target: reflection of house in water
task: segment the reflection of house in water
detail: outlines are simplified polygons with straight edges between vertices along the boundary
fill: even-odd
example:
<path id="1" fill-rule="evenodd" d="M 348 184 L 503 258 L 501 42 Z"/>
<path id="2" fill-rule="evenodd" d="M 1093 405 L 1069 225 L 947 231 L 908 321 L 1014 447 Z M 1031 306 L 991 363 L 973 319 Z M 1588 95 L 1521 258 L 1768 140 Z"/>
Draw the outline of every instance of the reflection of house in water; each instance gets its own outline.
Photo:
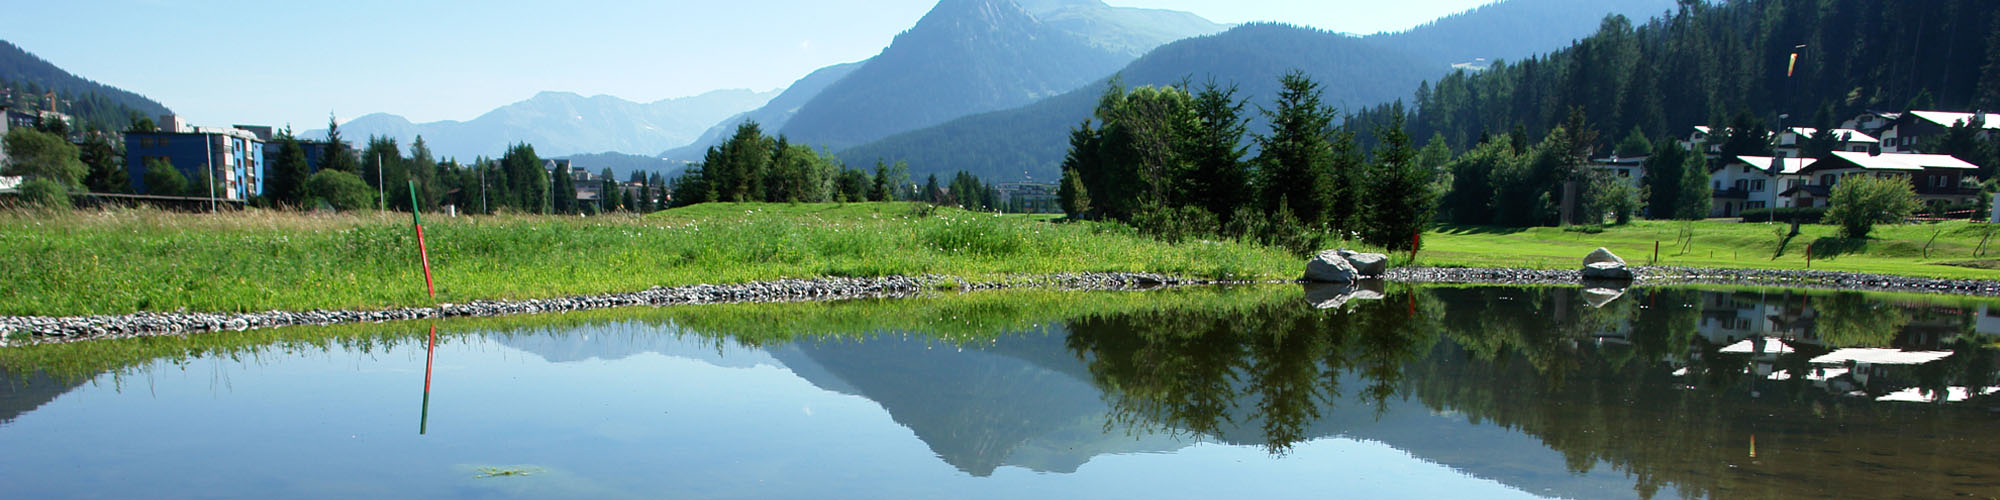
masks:
<path id="1" fill-rule="evenodd" d="M 1958 352 L 1951 347 L 1967 334 L 1982 336 L 2000 334 L 2000 311 L 1987 306 L 1967 307 L 1886 303 L 1874 300 L 1849 300 L 1859 296 L 1834 296 L 1784 293 L 1708 293 L 1702 293 L 1702 310 L 1696 342 L 1685 365 L 1677 365 L 1676 376 L 1689 374 L 1689 367 L 1701 363 L 1711 347 L 1718 356 L 1742 356 L 1744 374 L 1773 381 L 1805 380 L 1829 393 L 1889 401 L 1959 401 L 1997 391 L 1977 387 L 1912 391 L 1912 387 L 1938 385 L 1923 382 L 1925 366 L 1959 356 L 1991 356 L 1985 352 Z M 1852 345 L 1859 341 L 1892 348 L 1863 348 Z M 1866 322 L 1892 316 L 1894 321 Z M 1854 338 L 1858 332 L 1869 338 Z"/>
<path id="2" fill-rule="evenodd" d="M 1699 336 L 1711 345 L 1725 346 L 1752 338 L 1780 338 L 1792 342 L 1819 343 L 1813 332 L 1814 320 L 1818 315 L 1810 308 L 1810 296 L 1787 294 L 1703 292 L 1701 305 L 1702 311 L 1698 329 Z"/>

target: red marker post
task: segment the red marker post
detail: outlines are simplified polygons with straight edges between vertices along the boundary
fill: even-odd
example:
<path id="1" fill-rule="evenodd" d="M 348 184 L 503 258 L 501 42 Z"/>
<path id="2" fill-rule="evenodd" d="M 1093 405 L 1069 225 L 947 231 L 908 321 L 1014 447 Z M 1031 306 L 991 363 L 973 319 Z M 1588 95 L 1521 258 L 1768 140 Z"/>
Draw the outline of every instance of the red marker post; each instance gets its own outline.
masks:
<path id="1" fill-rule="evenodd" d="M 416 186 L 413 180 L 408 182 L 412 204 L 412 216 L 419 249 L 427 292 L 431 298 L 435 299 L 435 295 L 430 265 L 428 261 L 427 248 L 425 242 L 423 230 L 420 219 L 420 214 Z"/>

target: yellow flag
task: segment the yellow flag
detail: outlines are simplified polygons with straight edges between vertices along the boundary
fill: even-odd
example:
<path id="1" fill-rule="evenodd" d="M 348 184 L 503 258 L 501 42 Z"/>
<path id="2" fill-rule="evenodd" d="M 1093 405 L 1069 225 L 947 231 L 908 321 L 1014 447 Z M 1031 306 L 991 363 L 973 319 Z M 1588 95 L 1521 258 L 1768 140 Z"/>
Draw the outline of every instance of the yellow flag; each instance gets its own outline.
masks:
<path id="1" fill-rule="evenodd" d="M 1790 56 L 1787 73 L 1788 78 L 1792 76 L 1794 72 L 1798 58 L 1798 53 L 1793 51 Z"/>

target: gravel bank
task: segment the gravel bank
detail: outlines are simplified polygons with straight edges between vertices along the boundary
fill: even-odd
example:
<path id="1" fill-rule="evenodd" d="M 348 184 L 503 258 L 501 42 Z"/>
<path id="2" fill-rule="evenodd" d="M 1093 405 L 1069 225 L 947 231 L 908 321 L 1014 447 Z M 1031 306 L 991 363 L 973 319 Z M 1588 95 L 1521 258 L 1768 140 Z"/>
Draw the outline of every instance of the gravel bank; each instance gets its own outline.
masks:
<path id="1" fill-rule="evenodd" d="M 658 287 L 639 292 L 514 301 L 484 301 L 428 307 L 375 310 L 270 311 L 257 313 L 139 313 L 120 315 L 60 317 L 0 316 L 0 333 L 13 332 L 11 336 L 0 339 L 0 346 L 11 344 L 61 342 L 89 339 L 231 331 L 288 326 L 392 321 L 448 317 L 476 317 L 590 310 L 615 307 L 808 301 L 910 296 L 932 288 L 955 288 L 960 290 L 1037 287 L 1072 290 L 1129 290 L 1167 286 L 1209 284 L 1214 282 L 1143 273 L 1067 273 L 1019 277 L 998 282 L 978 282 L 947 276 L 856 278 L 831 278 L 771 281 L 741 284 Z"/>

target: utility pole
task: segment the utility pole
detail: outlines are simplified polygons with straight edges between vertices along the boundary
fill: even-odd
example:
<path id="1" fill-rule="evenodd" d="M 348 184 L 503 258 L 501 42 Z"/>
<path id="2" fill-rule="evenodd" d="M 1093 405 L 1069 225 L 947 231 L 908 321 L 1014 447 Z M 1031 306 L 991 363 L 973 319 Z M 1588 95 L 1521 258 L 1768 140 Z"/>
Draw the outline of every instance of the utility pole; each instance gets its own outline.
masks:
<path id="1" fill-rule="evenodd" d="M 205 134 L 203 135 L 205 154 L 205 166 L 206 180 L 210 197 L 210 208 L 212 213 L 217 212 L 217 207 L 214 176 L 214 160 L 212 142 L 212 138 Z"/>
<path id="2" fill-rule="evenodd" d="M 384 164 L 382 162 L 381 154 L 378 150 L 376 157 L 377 162 L 378 192 L 378 211 L 386 210 L 386 195 L 383 177 Z"/>
<path id="3" fill-rule="evenodd" d="M 487 200 L 488 198 L 487 193 L 488 189 L 486 183 L 485 175 L 486 170 L 484 165 L 474 167 L 479 170 L 481 187 L 482 203 L 482 214 L 488 213 L 489 208 Z"/>

